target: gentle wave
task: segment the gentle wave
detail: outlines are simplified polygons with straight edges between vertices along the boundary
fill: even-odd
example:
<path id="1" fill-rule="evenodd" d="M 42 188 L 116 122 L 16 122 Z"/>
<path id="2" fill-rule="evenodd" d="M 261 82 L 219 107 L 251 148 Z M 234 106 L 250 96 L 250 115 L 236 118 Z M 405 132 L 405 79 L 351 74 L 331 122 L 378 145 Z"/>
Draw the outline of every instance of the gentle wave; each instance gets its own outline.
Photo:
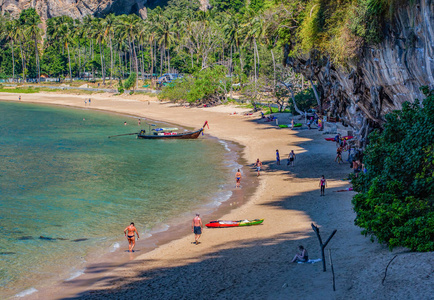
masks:
<path id="1" fill-rule="evenodd" d="M 73 273 L 72 273 L 70 277 L 65 280 L 68 281 L 69 281 L 74 279 L 82 275 L 83 273 L 84 275 L 85 269 L 83 269 L 78 271 L 77 271 Z"/>
<path id="2" fill-rule="evenodd" d="M 120 248 L 120 244 L 116 242 L 116 243 L 113 244 L 110 248 L 110 252 L 115 252 L 116 250 Z"/>
<path id="3" fill-rule="evenodd" d="M 228 145 L 228 143 L 222 140 L 218 140 L 220 141 L 218 142 L 224 146 L 226 151 L 231 152 L 231 150 Z"/>
<path id="4" fill-rule="evenodd" d="M 30 288 L 19 293 L 14 296 L 15 297 L 24 297 L 28 295 L 32 294 L 38 291 L 38 290 L 32 287 L 33 288 Z"/>

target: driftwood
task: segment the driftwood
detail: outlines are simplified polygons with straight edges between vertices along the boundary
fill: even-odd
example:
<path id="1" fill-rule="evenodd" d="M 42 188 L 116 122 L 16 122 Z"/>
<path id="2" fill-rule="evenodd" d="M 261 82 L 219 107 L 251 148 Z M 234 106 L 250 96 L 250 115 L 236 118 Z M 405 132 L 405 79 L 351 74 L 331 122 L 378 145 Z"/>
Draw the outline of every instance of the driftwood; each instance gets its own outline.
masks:
<path id="1" fill-rule="evenodd" d="M 329 253 L 330 265 L 332 273 L 333 291 L 336 291 L 335 284 L 335 277 L 333 264 L 332 259 L 331 253 L 331 249 L 329 249 Z"/>
<path id="2" fill-rule="evenodd" d="M 386 267 L 383 279 L 382 280 L 382 285 L 384 285 L 384 281 L 385 281 L 387 275 L 387 271 L 389 266 L 392 262 L 398 255 L 396 255 L 391 259 Z"/>
<path id="3" fill-rule="evenodd" d="M 323 271 L 326 272 L 325 254 L 324 252 L 325 248 L 330 241 L 332 237 L 336 234 L 337 230 L 335 229 L 324 244 L 322 241 L 322 239 L 319 232 L 319 228 L 312 223 L 311 225 L 318 238 L 320 244 L 322 257 L 323 267 Z"/>

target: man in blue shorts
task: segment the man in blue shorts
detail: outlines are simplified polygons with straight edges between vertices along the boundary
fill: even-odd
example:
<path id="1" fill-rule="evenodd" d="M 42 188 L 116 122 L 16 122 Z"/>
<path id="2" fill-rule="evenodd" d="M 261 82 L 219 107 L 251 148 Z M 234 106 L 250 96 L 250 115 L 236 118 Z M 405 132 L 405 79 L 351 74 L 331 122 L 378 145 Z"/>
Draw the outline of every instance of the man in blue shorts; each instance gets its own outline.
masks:
<path id="1" fill-rule="evenodd" d="M 192 231 L 194 232 L 195 236 L 195 243 L 197 246 L 199 242 L 198 241 L 201 235 L 202 231 L 202 229 L 203 225 L 200 216 L 199 218 L 199 214 L 196 214 L 196 217 L 193 219 L 192 224 Z"/>

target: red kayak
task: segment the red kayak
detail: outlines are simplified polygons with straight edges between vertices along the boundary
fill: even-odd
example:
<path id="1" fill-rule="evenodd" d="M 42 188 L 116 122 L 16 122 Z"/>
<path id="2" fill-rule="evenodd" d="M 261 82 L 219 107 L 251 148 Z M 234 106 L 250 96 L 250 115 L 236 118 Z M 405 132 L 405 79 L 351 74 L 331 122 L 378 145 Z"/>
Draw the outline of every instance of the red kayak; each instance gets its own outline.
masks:
<path id="1" fill-rule="evenodd" d="M 249 220 L 231 221 L 225 221 L 221 220 L 209 221 L 211 222 L 205 225 L 209 228 L 216 228 L 231 227 L 248 226 L 257 225 L 261 224 L 264 220 L 265 219 L 257 219 L 253 220 Z"/>
<path id="2" fill-rule="evenodd" d="M 342 137 L 342 139 L 348 140 L 353 138 L 353 136 L 346 136 Z M 335 138 L 325 138 L 325 140 L 330 141 L 335 141 Z"/>

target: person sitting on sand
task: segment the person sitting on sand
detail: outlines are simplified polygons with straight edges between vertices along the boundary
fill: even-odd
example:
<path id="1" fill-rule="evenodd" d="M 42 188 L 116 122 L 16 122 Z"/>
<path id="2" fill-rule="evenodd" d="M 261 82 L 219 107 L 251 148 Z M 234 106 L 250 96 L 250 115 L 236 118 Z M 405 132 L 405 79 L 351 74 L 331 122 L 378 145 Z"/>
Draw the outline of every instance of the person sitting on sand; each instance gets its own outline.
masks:
<path id="1" fill-rule="evenodd" d="M 307 262 L 308 260 L 308 254 L 306 249 L 301 245 L 298 247 L 300 252 L 294 256 L 293 260 L 291 261 L 292 263 L 301 262 Z"/>
<path id="2" fill-rule="evenodd" d="M 135 232 L 137 235 L 137 239 L 139 239 L 139 235 L 137 230 L 134 225 L 134 222 L 130 222 L 132 223 L 127 227 L 125 228 L 124 233 L 128 240 L 129 244 L 129 252 L 134 252 L 135 242 Z"/>

